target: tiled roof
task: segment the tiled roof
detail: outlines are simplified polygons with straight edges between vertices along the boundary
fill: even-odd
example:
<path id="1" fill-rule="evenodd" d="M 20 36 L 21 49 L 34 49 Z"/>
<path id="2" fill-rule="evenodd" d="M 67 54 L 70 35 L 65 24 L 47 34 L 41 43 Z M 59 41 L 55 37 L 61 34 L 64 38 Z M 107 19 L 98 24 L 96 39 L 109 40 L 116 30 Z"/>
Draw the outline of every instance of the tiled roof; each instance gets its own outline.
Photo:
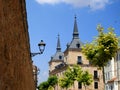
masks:
<path id="1" fill-rule="evenodd" d="M 115 77 L 113 78 L 106 83 L 111 83 L 117 80 L 117 78 Z"/>

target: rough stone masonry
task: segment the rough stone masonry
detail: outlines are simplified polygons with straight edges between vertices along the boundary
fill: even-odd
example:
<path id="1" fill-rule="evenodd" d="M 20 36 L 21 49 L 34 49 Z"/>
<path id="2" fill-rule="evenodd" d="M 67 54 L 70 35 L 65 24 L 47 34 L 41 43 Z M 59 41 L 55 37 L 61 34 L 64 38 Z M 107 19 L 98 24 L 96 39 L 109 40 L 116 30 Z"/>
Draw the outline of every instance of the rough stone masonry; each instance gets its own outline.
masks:
<path id="1" fill-rule="evenodd" d="M 27 23 L 26 12 L 25 0 L 0 0 L 0 90 L 35 90 L 34 80 L 33 77 L 31 60 L 30 55 L 30 51 L 29 40 Z"/>

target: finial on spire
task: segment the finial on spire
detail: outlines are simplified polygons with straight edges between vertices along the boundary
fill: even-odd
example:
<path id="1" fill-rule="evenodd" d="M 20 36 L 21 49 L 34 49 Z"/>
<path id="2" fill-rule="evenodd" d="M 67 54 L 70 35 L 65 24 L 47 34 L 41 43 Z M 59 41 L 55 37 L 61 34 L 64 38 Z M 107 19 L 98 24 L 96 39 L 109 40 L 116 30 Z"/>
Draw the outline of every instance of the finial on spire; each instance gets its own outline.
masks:
<path id="1" fill-rule="evenodd" d="M 77 17 L 75 13 L 75 15 L 75 20 Z"/>
<path id="2" fill-rule="evenodd" d="M 58 32 L 58 39 L 60 35 L 59 34 Z"/>

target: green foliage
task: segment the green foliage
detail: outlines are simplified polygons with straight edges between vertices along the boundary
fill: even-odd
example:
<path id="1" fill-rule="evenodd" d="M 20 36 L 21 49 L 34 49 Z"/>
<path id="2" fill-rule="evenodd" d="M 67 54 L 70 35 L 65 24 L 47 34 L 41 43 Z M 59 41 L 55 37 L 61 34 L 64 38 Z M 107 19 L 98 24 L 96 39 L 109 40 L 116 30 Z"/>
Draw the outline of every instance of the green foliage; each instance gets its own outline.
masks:
<path id="1" fill-rule="evenodd" d="M 91 77 L 93 77 L 91 73 L 90 75 L 88 71 L 84 71 L 86 72 L 83 72 L 81 80 L 78 81 L 82 83 L 83 83 L 84 86 L 89 85 L 93 82 L 93 78 Z"/>
<path id="2" fill-rule="evenodd" d="M 110 60 L 111 60 L 112 57 L 114 57 L 118 49 L 118 45 L 119 41 L 117 36 L 116 35 L 115 33 L 114 35 L 114 28 L 110 27 L 108 28 L 108 32 L 106 33 L 103 32 L 104 28 L 100 25 L 99 26 L 98 24 L 97 29 L 99 33 L 99 34 L 95 40 L 94 39 L 92 43 L 88 43 L 82 47 L 82 51 L 86 56 L 89 61 L 94 65 L 100 67 L 100 68 L 106 66 L 107 62 Z"/>
<path id="3" fill-rule="evenodd" d="M 49 77 L 47 83 L 48 81 L 49 85 L 54 87 L 58 82 L 58 80 L 57 76 L 51 76 Z"/>
<path id="4" fill-rule="evenodd" d="M 79 80 L 77 79 L 81 78 L 81 75 L 83 71 L 82 70 L 80 66 L 76 65 L 72 66 L 74 67 L 68 67 L 67 71 L 64 73 L 65 77 L 68 77 L 66 78 L 70 79 L 74 81 L 75 80 Z"/>
<path id="5" fill-rule="evenodd" d="M 40 89 L 38 90 L 53 90 L 53 87 L 58 83 L 58 79 L 57 76 L 50 76 L 47 81 L 41 83 L 38 88 Z"/>
<path id="6" fill-rule="evenodd" d="M 60 78 L 59 79 L 59 85 L 63 88 L 69 88 L 72 84 L 73 86 L 74 81 L 66 77 L 62 77 Z"/>
<path id="7" fill-rule="evenodd" d="M 73 82 L 82 76 L 81 75 L 82 71 L 80 67 L 76 65 L 72 66 L 74 67 L 68 67 L 68 68 L 64 74 L 64 77 L 60 78 L 59 81 L 59 85 L 63 88 L 68 88 L 75 83 Z"/>
<path id="8" fill-rule="evenodd" d="M 49 90 L 54 90 L 53 86 L 49 86 L 48 89 Z"/>
<path id="9" fill-rule="evenodd" d="M 39 86 L 39 88 L 38 86 L 39 90 L 48 90 L 49 85 L 47 81 L 46 82 L 42 82 Z"/>
<path id="10" fill-rule="evenodd" d="M 71 67 L 68 67 L 68 68 L 65 72 L 63 76 L 63 78 L 62 76 L 59 80 L 59 85 L 63 88 L 68 88 L 72 85 L 73 85 L 75 80 L 76 81 L 83 83 L 84 85 L 88 85 L 91 84 L 92 80 L 92 75 L 90 74 L 86 71 L 84 72 L 79 65 L 75 65 Z"/>

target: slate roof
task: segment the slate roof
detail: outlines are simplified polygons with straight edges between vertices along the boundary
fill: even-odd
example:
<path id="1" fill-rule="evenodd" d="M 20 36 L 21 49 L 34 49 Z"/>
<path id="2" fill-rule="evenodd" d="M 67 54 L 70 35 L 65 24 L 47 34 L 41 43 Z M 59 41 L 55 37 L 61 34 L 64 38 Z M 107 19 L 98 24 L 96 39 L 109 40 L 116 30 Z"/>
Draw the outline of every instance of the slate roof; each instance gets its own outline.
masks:
<path id="1" fill-rule="evenodd" d="M 54 54 L 51 58 L 51 60 L 63 60 L 64 58 L 64 54 L 65 53 L 61 52 L 60 39 L 58 34 L 57 46 L 55 56 Z"/>
<path id="2" fill-rule="evenodd" d="M 81 46 L 84 44 L 80 41 L 79 34 L 77 24 L 76 15 L 75 18 L 73 31 L 73 37 L 71 43 L 66 46 L 70 49 L 74 49 L 81 48 Z"/>

